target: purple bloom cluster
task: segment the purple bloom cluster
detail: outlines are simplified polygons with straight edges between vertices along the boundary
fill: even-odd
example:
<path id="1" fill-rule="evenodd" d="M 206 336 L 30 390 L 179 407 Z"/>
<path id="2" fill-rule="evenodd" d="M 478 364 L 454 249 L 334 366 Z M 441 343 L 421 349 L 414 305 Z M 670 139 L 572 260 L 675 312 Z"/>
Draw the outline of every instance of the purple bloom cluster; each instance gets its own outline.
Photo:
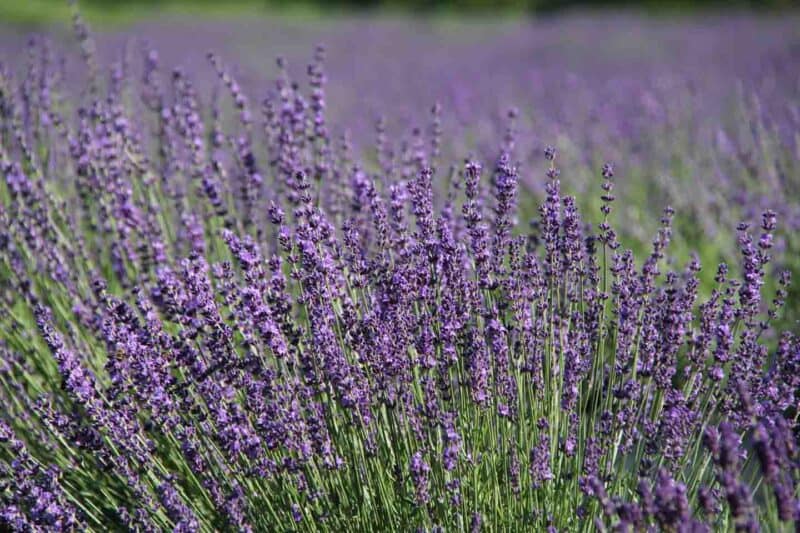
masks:
<path id="1" fill-rule="evenodd" d="M 21 531 L 109 529 L 194 531 L 224 529 L 243 531 L 465 529 L 593 530 L 754 531 L 800 524 L 798 421 L 800 336 L 774 326 L 788 296 L 789 276 L 781 274 L 774 300 L 765 297 L 779 217 L 767 209 L 755 230 L 743 222 L 737 229 L 742 271 L 720 264 L 713 285 L 702 284 L 700 259 L 669 256 L 678 211 L 665 207 L 648 253 L 641 257 L 624 247 L 613 226 L 617 170 L 609 162 L 596 170 L 593 189 L 599 209 L 585 222 L 576 198 L 562 193 L 561 151 L 548 145 L 532 170 L 522 170 L 516 110 L 503 117 L 506 129 L 491 159 L 474 156 L 447 168 L 441 105 L 433 106 L 431 128 L 418 128 L 395 146 L 379 123 L 376 155 L 357 152 L 347 134 L 335 136 L 327 118 L 325 49 L 319 46 L 308 69 L 309 90 L 291 77 L 285 60 L 279 60 L 279 76 L 260 103 L 246 96 L 233 69 L 214 53 L 207 57 L 216 80 L 208 101 L 185 69 L 164 72 L 154 49 L 127 50 L 102 78 L 96 47 L 79 16 L 75 18 L 89 80 L 82 95 L 68 92 L 47 40 L 32 40 L 28 68 L 17 73 L 0 68 L 0 297 L 0 527 Z M 521 222 L 520 183 L 540 173 L 544 199 L 533 227 Z"/>

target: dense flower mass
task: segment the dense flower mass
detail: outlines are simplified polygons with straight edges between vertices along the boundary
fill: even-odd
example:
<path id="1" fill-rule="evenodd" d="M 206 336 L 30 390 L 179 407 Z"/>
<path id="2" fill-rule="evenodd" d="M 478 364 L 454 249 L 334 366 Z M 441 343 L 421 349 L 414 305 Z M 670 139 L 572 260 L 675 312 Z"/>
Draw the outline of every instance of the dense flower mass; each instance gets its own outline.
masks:
<path id="1" fill-rule="evenodd" d="M 625 166 L 597 164 L 584 200 L 563 193 L 560 146 L 543 146 L 523 168 L 518 109 L 505 112 L 491 157 L 481 149 L 452 165 L 441 105 L 430 108 L 430 124 L 395 143 L 379 120 L 374 150 L 358 150 L 348 134 L 336 135 L 327 113 L 325 48 L 315 49 L 304 88 L 279 59 L 279 74 L 261 102 L 249 96 L 222 55 L 208 54 L 208 68 L 217 81 L 207 99 L 188 69 L 165 70 L 157 51 L 143 44 L 105 69 L 83 20 L 74 19 L 88 81 L 79 95 L 67 87 L 50 41 L 32 38 L 25 69 L 0 68 L 0 403 L 0 528 L 13 530 L 258 531 L 637 531 L 788 530 L 800 523 L 800 410 L 800 338 L 781 321 L 791 275 L 771 269 L 781 220 L 773 209 L 730 230 L 734 264 L 706 265 L 699 258 L 670 255 L 681 212 L 665 205 L 650 247 L 629 250 L 615 222 Z M 542 192 L 538 214 L 530 223 L 521 216 L 523 186 Z"/>

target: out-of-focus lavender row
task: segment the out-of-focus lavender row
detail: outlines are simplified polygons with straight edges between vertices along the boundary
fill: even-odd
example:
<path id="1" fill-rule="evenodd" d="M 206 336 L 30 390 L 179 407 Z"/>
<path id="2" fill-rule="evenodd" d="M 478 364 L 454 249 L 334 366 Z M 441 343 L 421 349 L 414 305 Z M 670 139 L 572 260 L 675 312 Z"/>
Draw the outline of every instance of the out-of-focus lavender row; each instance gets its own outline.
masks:
<path id="1" fill-rule="evenodd" d="M 522 23 L 430 22 L 419 20 L 368 18 L 310 22 L 270 20 L 215 22 L 171 20 L 98 35 L 98 51 L 103 62 L 114 61 L 128 40 L 145 40 L 160 51 L 164 66 L 182 66 L 194 74 L 202 96 L 209 97 L 215 77 L 205 66 L 205 51 L 216 50 L 229 60 L 245 93 L 256 103 L 265 96 L 265 81 L 275 75 L 274 57 L 286 56 L 290 72 L 300 75 L 306 66 L 308 42 L 324 42 L 327 48 L 329 121 L 334 132 L 349 130 L 358 148 L 372 149 L 377 119 L 384 117 L 389 138 L 409 137 L 413 128 L 430 129 L 426 110 L 438 102 L 442 105 L 442 125 L 447 136 L 444 155 L 462 158 L 477 149 L 481 157 L 493 152 L 495 140 L 506 128 L 505 114 L 511 106 L 519 109 L 518 131 L 525 144 L 519 159 L 526 164 L 547 144 L 556 140 L 572 187 L 581 193 L 591 184 L 590 168 L 607 158 L 615 161 L 622 176 L 649 184 L 621 187 L 620 196 L 637 195 L 635 205 L 622 212 L 634 236 L 645 240 L 655 227 L 636 229 L 648 208 L 660 209 L 668 203 L 691 213 L 706 232 L 713 233 L 744 218 L 755 219 L 766 204 L 782 199 L 781 214 L 792 227 L 800 226 L 800 213 L 784 199 L 800 193 L 796 172 L 798 156 L 800 36 L 798 16 L 765 18 L 709 16 L 695 19 L 652 19 L 623 15 L 554 17 Z M 4 31 L 1 47 L 7 57 L 23 60 L 25 40 L 19 33 Z M 523 185 L 542 196 L 543 190 L 522 168 Z M 78 87 L 85 81 L 76 62 L 66 67 Z M 744 206 L 744 214 L 728 206 Z"/>

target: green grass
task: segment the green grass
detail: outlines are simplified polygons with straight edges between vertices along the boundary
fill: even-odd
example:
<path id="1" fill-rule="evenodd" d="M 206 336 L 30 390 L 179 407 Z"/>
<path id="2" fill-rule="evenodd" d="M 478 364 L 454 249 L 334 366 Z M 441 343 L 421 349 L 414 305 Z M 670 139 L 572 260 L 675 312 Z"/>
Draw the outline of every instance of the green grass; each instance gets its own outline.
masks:
<path id="1" fill-rule="evenodd" d="M 171 17 L 184 16 L 196 18 L 221 19 L 232 19 L 258 16 L 279 15 L 283 17 L 313 18 L 321 13 L 320 9 L 306 3 L 280 5 L 276 3 L 269 5 L 262 1 L 246 0 L 227 0 L 223 2 L 205 2 L 194 0 L 167 0 L 162 2 L 130 1 L 112 3 L 98 2 L 80 2 L 81 14 L 93 25 L 105 28 L 113 28 L 166 16 Z M 5 24 L 28 27 L 69 24 L 71 20 L 71 9 L 66 0 L 0 0 L 0 18 Z"/>

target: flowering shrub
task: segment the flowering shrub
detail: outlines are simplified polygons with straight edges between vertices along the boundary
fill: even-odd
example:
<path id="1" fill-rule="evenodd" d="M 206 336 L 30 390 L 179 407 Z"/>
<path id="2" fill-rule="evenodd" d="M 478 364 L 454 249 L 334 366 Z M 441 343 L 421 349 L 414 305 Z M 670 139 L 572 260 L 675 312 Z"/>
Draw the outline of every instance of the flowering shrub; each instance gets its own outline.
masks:
<path id="1" fill-rule="evenodd" d="M 800 518 L 797 391 L 800 387 L 800 339 L 773 327 L 788 294 L 789 274 L 778 276 L 774 298 L 762 296 L 778 217 L 767 209 L 758 224 L 736 227 L 742 269 L 668 261 L 675 211 L 667 206 L 648 254 L 638 257 L 621 245 L 614 223 L 616 171 L 610 163 L 597 170 L 598 220 L 584 221 L 575 198 L 562 193 L 557 149 L 544 149 L 544 200 L 532 227 L 517 222 L 520 175 L 514 156 L 519 140 L 513 111 L 494 160 L 444 167 L 441 109 L 436 105 L 430 138 L 389 150 L 380 129 L 376 157 L 361 157 L 349 141 L 334 138 L 327 123 L 322 47 L 308 68 L 309 90 L 292 81 L 282 61 L 275 86 L 260 106 L 253 105 L 220 57 L 207 57 L 225 91 L 204 106 L 187 71 L 162 76 L 156 51 L 144 49 L 142 78 L 135 82 L 117 62 L 104 83 L 93 42 L 79 17 L 76 26 L 89 76 L 86 93 L 73 110 L 58 89 L 60 78 L 48 44 L 34 43 L 29 69 L 16 81 L 6 69 L 0 78 L 0 165 L 0 273 L 3 313 L 0 319 L 0 525 L 13 530 L 410 530 L 663 530 L 678 531 L 788 529 Z M 713 286 L 701 287 L 699 272 L 716 268 Z"/>

